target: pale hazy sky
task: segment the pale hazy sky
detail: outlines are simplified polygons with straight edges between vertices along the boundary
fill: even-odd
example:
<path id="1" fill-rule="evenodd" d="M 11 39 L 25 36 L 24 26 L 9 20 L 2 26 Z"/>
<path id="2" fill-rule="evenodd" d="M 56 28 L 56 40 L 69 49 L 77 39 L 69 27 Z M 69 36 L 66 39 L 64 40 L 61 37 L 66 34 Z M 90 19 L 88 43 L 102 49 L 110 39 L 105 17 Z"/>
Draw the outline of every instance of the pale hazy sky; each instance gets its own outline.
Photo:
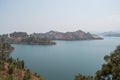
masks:
<path id="1" fill-rule="evenodd" d="M 69 31 L 73 31 L 81 29 L 82 30 L 87 32 L 90 31 L 88 32 L 112 31 L 120 31 L 120 0 L 0 0 L 0 34 L 13 32 L 16 31 L 24 31 L 29 33 L 38 32 L 46 32 L 50 30 L 60 31 L 64 32 Z"/>

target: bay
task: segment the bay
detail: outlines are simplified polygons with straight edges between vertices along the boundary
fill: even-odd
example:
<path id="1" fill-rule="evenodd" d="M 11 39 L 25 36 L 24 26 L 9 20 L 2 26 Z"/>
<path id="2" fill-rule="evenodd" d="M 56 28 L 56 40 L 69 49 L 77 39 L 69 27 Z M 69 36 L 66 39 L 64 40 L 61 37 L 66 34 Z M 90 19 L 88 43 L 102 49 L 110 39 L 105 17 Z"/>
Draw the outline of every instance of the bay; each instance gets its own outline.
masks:
<path id="1" fill-rule="evenodd" d="M 91 40 L 73 41 L 54 41 L 58 44 L 50 46 L 44 45 L 28 45 L 12 44 L 13 47 L 15 47 L 15 50 L 9 55 L 16 59 L 17 58 L 24 60 L 25 64 L 25 66 L 34 72 L 36 72 L 42 76 L 44 76 L 45 80 L 74 80 L 74 76 L 78 73 L 80 73 L 84 75 L 90 75 L 94 76 L 95 72 L 100 69 L 102 64 L 105 63 L 103 58 L 104 58 L 105 55 L 108 54 L 114 50 L 120 43 L 120 37 L 104 37 L 104 40 Z"/>

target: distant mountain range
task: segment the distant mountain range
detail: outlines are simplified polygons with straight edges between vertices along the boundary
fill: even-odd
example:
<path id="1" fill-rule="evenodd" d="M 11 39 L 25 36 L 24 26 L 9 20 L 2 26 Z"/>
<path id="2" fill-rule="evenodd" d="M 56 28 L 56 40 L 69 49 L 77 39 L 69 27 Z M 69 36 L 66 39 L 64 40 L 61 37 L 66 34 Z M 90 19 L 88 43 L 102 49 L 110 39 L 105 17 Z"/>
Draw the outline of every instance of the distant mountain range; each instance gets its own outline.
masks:
<path id="1" fill-rule="evenodd" d="M 99 34 L 101 35 L 111 37 L 120 37 L 120 32 L 116 32 L 108 31 L 110 32 L 105 32 Z"/>
<path id="2" fill-rule="evenodd" d="M 87 33 L 81 30 L 76 30 L 78 31 L 70 32 L 64 32 L 66 33 L 55 31 L 51 31 L 44 33 L 34 33 L 29 36 L 35 37 L 44 38 L 48 38 L 52 40 L 91 40 L 102 39 L 104 38 L 100 37 L 97 35 L 89 33 L 90 32 Z"/>

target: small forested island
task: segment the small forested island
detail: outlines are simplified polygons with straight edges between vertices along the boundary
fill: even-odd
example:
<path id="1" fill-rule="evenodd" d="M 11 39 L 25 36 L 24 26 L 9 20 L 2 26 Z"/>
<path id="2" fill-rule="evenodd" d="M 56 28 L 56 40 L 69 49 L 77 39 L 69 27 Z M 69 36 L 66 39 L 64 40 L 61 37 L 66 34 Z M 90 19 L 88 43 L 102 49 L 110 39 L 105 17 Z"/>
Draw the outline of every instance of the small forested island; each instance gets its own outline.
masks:
<path id="1" fill-rule="evenodd" d="M 19 60 L 17 57 L 17 59 L 13 59 L 13 58 L 8 56 L 9 52 L 11 52 L 14 48 L 9 44 L 5 42 L 0 42 L 0 80 L 43 80 L 43 78 L 39 75 L 36 73 L 31 72 L 29 69 L 25 68 L 25 64 L 23 60 Z"/>
<path id="2" fill-rule="evenodd" d="M 117 47 L 114 51 L 109 54 L 111 55 L 106 55 L 104 56 L 104 60 L 107 62 L 103 64 L 101 70 L 98 70 L 95 75 L 96 76 L 86 76 L 79 74 L 75 76 L 75 80 L 120 80 L 120 45 L 118 46 Z"/>

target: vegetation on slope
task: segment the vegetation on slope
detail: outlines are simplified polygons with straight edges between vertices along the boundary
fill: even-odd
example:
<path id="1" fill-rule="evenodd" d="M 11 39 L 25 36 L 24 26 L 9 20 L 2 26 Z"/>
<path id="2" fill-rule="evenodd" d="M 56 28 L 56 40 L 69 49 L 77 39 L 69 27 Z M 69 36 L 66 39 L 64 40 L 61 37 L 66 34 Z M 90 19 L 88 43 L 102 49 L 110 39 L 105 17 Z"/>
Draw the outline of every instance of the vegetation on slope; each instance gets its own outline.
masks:
<path id="1" fill-rule="evenodd" d="M 0 45 L 0 52 L 9 52 L 13 50 L 14 49 L 10 44 L 5 42 L 1 42 Z"/>
<path id="2" fill-rule="evenodd" d="M 104 59 L 106 62 L 106 63 L 102 65 L 102 69 L 96 72 L 96 80 L 104 79 L 113 80 L 120 80 L 120 46 L 117 46 L 117 47 L 114 51 L 109 54 L 111 55 L 106 55 L 104 58 Z"/>
<path id="3" fill-rule="evenodd" d="M 31 72 L 28 68 L 27 70 L 24 65 L 25 65 L 24 61 L 22 60 L 16 59 L 18 60 L 16 60 L 11 57 L 11 58 L 8 56 L 6 55 L 10 53 L 6 53 L 6 50 L 8 52 L 9 50 L 9 52 L 14 49 L 13 48 L 12 46 L 11 48 L 11 45 L 7 43 L 0 43 L 1 44 L 0 49 L 1 53 L 0 51 L 0 80 L 43 80 L 43 78 L 36 73 Z"/>

